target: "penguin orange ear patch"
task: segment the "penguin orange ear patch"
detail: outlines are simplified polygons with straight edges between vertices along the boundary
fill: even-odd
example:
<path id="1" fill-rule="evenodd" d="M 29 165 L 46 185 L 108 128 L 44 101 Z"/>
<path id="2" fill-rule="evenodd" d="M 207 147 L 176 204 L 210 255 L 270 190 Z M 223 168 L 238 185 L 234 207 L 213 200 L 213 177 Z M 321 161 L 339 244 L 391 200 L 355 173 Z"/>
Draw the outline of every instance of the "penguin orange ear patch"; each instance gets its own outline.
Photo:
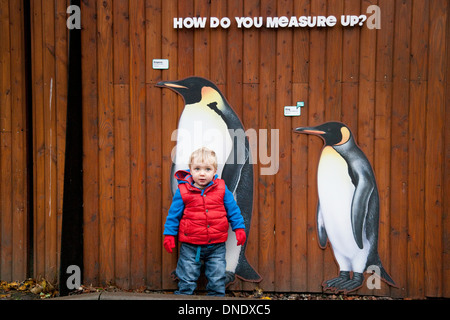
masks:
<path id="1" fill-rule="evenodd" d="M 317 181 L 319 201 L 317 209 L 317 222 L 320 245 L 329 242 L 339 269 L 339 275 L 335 278 L 322 282 L 323 289 L 335 292 L 353 292 L 364 285 L 364 273 L 375 272 L 378 277 L 390 285 L 396 286 L 394 282 L 383 267 L 378 252 L 379 197 L 374 172 L 367 158 L 357 144 L 350 130 L 345 124 L 337 122 L 328 122 L 314 127 L 298 128 L 293 131 L 302 134 L 310 134 L 319 135 L 324 139 L 326 147 L 322 149 L 318 166 L 318 177 Z"/>
<path id="2" fill-rule="evenodd" d="M 341 141 L 336 144 L 337 145 L 341 145 L 345 143 L 350 139 L 350 134 L 351 136 L 349 129 L 347 127 L 343 126 L 341 129 L 341 134 L 342 136 Z"/>

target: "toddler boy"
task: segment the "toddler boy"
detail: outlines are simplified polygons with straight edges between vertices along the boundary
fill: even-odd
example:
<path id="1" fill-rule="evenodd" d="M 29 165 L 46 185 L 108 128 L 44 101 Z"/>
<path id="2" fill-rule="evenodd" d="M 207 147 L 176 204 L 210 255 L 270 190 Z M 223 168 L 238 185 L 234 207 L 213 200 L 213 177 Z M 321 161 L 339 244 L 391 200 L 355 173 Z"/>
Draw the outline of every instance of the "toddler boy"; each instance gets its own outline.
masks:
<path id="1" fill-rule="evenodd" d="M 178 285 L 179 289 L 175 294 L 193 294 L 200 272 L 201 264 L 200 260 L 204 260 L 205 272 L 208 282 L 206 287 L 208 295 L 225 296 L 225 272 L 226 264 L 225 255 L 226 251 L 225 244 L 227 240 L 229 224 L 236 235 L 237 245 L 243 245 L 246 240 L 244 221 L 239 208 L 232 194 L 226 186 L 224 180 L 217 178 L 217 159 L 214 151 L 207 148 L 200 148 L 192 153 L 189 164 L 189 170 L 176 171 L 175 176 L 178 182 L 178 188 L 174 196 L 166 219 L 164 233 L 164 247 L 170 254 L 175 246 L 175 236 L 178 235 L 178 239 L 181 243 L 179 257 L 176 270 L 176 274 L 179 279 Z"/>

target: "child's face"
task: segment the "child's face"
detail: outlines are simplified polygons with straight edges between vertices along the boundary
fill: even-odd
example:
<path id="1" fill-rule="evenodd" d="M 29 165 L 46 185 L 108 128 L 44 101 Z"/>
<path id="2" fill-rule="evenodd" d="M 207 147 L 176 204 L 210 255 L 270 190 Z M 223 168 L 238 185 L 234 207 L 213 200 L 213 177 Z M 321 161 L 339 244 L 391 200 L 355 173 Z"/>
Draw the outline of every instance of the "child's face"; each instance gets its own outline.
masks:
<path id="1" fill-rule="evenodd" d="M 212 180 L 215 174 L 216 174 L 216 170 L 212 164 L 207 162 L 204 162 L 198 159 L 193 159 L 190 168 L 193 179 L 197 187 L 203 188 L 207 186 Z"/>

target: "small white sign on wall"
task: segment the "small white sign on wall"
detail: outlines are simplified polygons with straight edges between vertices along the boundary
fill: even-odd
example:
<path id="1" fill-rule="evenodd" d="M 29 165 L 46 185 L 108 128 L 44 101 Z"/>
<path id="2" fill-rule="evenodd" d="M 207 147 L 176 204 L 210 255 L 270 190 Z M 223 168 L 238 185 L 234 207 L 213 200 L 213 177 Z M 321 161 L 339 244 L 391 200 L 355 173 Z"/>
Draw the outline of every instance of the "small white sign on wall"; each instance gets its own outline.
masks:
<path id="1" fill-rule="evenodd" d="M 295 106 L 285 106 L 284 109 L 284 116 L 300 116 L 301 114 L 301 108 L 305 107 L 304 106 L 304 102 L 297 102 L 297 105 Z"/>
<path id="2" fill-rule="evenodd" d="M 153 69 L 158 70 L 164 70 L 169 69 L 169 60 L 167 59 L 153 59 Z"/>

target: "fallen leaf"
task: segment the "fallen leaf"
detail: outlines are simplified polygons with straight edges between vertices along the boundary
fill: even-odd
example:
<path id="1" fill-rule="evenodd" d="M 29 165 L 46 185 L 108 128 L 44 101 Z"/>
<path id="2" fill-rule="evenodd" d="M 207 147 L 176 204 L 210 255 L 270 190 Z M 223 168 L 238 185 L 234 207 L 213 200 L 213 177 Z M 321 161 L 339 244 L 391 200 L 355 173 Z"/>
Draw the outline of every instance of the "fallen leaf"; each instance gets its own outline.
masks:
<path id="1" fill-rule="evenodd" d="M 43 287 L 39 284 L 38 284 L 29 291 L 32 292 L 34 294 L 39 294 L 43 291 Z"/>

